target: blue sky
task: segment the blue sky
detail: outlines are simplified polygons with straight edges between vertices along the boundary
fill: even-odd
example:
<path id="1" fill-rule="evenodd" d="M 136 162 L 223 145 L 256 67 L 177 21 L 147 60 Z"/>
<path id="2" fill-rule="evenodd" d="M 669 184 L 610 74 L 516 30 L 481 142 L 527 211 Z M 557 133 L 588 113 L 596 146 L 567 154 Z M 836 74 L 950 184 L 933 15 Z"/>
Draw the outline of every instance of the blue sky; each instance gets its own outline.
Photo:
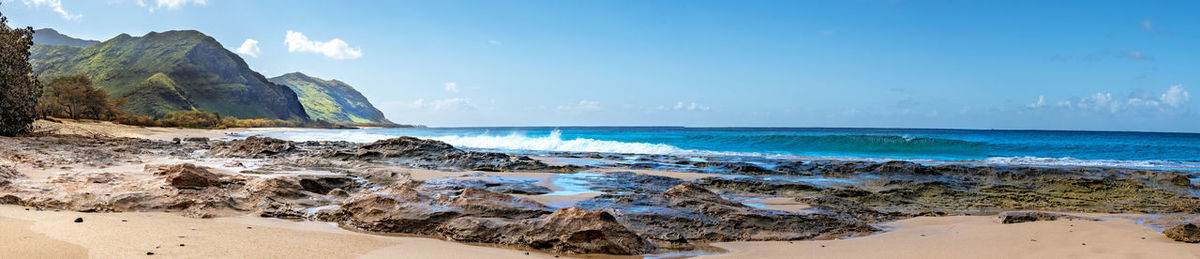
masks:
<path id="1" fill-rule="evenodd" d="M 358 88 L 393 121 L 437 126 L 602 125 L 764 126 L 785 127 L 879 127 L 1200 131 L 1200 121 L 1189 91 L 1200 88 L 1200 5 L 1193 1 L 1054 1 L 682 1 L 360 1 L 108 0 L 6 0 L 0 9 L 15 26 L 51 27 L 77 38 L 105 40 L 123 32 L 136 36 L 151 31 L 194 29 L 211 35 L 231 50 L 239 50 L 249 38 L 257 42 L 258 51 L 240 51 L 251 67 L 269 77 L 297 71 L 324 78 L 342 80 Z"/>

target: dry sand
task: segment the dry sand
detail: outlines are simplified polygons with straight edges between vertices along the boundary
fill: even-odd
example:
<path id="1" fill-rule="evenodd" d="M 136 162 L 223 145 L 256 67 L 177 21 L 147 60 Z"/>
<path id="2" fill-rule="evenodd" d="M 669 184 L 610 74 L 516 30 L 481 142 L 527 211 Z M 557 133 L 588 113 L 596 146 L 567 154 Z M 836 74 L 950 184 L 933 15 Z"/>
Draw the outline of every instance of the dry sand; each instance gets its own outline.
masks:
<path id="1" fill-rule="evenodd" d="M 553 255 L 535 252 L 525 255 L 525 251 L 471 245 L 426 238 L 373 235 L 344 230 L 328 223 L 291 221 L 246 216 L 226 218 L 198 219 L 158 212 L 134 213 L 87 213 L 26 210 L 20 206 L 4 205 L 0 207 L 0 252 L 3 258 L 124 258 L 146 256 L 148 252 L 171 258 L 477 258 L 553 258 Z M 81 224 L 72 222 L 78 217 L 85 219 Z"/>
<path id="2" fill-rule="evenodd" d="M 140 138 L 156 140 L 170 140 L 174 138 L 203 137 L 213 139 L 227 136 L 227 134 L 232 133 L 263 131 L 288 130 L 292 128 L 242 128 L 220 129 L 199 129 L 131 126 L 102 121 L 79 121 L 67 119 L 59 119 L 61 123 L 39 120 L 34 123 L 35 131 L 62 134 L 74 134 L 86 136 L 101 135 L 99 136 Z"/>
<path id="3" fill-rule="evenodd" d="M 712 244 L 717 247 L 727 249 L 730 253 L 708 256 L 703 258 L 1200 258 L 1200 245 L 1174 242 L 1155 230 L 1123 217 L 1107 217 L 1102 221 L 1066 220 L 1012 224 L 1000 224 L 996 217 L 986 216 L 952 216 L 948 217 L 921 217 L 897 221 L 887 225 L 892 230 L 880 234 L 842 240 L 781 242 L 733 242 Z"/>

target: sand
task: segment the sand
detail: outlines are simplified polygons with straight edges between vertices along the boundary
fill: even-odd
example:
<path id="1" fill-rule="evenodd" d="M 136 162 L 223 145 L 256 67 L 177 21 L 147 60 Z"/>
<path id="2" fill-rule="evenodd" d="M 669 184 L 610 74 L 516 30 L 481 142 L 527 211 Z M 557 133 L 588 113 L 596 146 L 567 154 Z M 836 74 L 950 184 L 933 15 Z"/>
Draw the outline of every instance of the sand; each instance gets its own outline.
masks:
<path id="1" fill-rule="evenodd" d="M 146 256 L 147 252 L 170 258 L 471 258 L 475 257 L 498 258 L 553 258 L 553 255 L 507 249 L 464 244 L 428 238 L 374 235 L 344 230 L 329 223 L 292 221 L 247 216 L 209 219 L 198 219 L 158 212 L 130 213 L 89 213 L 26 210 L 20 206 L 1 205 L 0 213 L 0 258 L 125 258 Z M 78 217 L 85 219 L 81 224 L 72 222 Z"/>
<path id="2" fill-rule="evenodd" d="M 241 128 L 219 129 L 200 129 L 153 127 L 145 127 L 125 125 L 104 121 L 81 121 L 66 119 L 59 119 L 61 123 L 39 120 L 34 123 L 35 131 L 62 134 L 74 134 L 86 136 L 92 136 L 96 135 L 112 137 L 121 137 L 140 138 L 156 140 L 169 140 L 176 138 L 203 137 L 213 139 L 225 137 L 232 133 L 243 133 L 261 131 L 294 130 L 293 128 Z"/>
<path id="3" fill-rule="evenodd" d="M 892 230 L 879 234 L 842 240 L 781 242 L 733 242 L 712 244 L 717 247 L 728 249 L 729 253 L 707 256 L 702 258 L 1200 258 L 1200 245 L 1176 242 L 1167 238 L 1159 232 L 1123 217 L 1107 217 L 1102 221 L 1065 220 L 1014 224 L 1001 224 L 994 216 L 952 216 L 948 217 L 921 217 L 897 221 L 886 225 Z"/>

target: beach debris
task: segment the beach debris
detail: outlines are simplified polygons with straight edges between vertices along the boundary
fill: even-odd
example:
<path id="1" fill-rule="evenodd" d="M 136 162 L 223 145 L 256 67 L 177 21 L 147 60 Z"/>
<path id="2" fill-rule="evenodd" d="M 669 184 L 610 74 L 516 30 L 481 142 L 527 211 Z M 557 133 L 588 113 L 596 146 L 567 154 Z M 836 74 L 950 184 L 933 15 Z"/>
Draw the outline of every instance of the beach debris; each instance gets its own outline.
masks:
<path id="1" fill-rule="evenodd" d="M 1163 234 L 1172 239 L 1176 241 L 1191 243 L 1200 243 L 1200 227 L 1193 223 L 1188 223 L 1175 226 L 1163 231 Z"/>
<path id="2" fill-rule="evenodd" d="M 75 219 L 74 222 L 75 223 L 82 223 L 84 220 L 80 217 L 79 217 Z"/>

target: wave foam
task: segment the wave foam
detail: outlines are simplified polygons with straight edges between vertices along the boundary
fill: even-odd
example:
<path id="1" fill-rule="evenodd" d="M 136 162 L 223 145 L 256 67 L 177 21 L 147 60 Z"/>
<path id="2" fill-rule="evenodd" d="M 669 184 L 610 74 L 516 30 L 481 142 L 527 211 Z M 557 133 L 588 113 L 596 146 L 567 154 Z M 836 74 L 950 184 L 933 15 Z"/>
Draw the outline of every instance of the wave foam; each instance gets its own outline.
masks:
<path id="1" fill-rule="evenodd" d="M 1167 161 L 1165 160 L 1113 160 L 1091 159 L 1080 159 L 1068 157 L 1060 158 L 1056 158 L 1034 157 L 1026 156 L 1024 157 L 992 157 L 981 161 L 986 164 L 1001 165 L 1051 166 L 1099 167 L 1140 168 L 1169 169 L 1180 169 L 1193 170 L 1200 169 L 1200 163 L 1194 162 Z"/>
<path id="2" fill-rule="evenodd" d="M 571 152 L 619 153 L 642 154 L 671 155 L 678 155 L 694 153 L 693 151 L 679 148 L 672 145 L 647 143 L 611 141 L 586 138 L 579 138 L 568 140 L 563 139 L 559 130 L 553 130 L 549 136 L 539 137 L 530 137 L 517 134 L 512 134 L 505 136 L 493 136 L 484 134 L 473 136 L 443 136 L 430 138 L 458 146 L 485 149 L 516 150 Z"/>

